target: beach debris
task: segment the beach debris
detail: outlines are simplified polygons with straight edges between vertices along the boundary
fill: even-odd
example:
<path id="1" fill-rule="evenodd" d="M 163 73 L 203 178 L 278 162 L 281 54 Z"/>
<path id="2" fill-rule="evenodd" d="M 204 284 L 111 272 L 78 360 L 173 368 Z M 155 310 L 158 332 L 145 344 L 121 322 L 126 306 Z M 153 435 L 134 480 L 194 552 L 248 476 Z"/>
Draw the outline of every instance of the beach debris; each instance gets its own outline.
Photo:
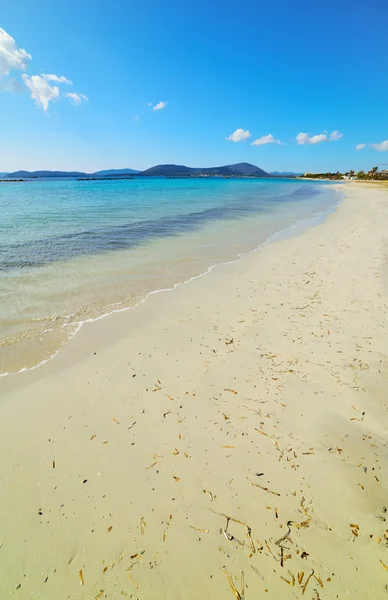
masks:
<path id="1" fill-rule="evenodd" d="M 181 480 L 180 477 L 177 476 L 173 476 L 173 479 L 178 482 Z"/>
<path id="2" fill-rule="evenodd" d="M 232 338 L 228 339 L 228 337 L 225 341 L 226 346 L 227 345 L 230 345 L 234 343 L 234 339 Z"/>
<path id="3" fill-rule="evenodd" d="M 80 585 L 83 586 L 84 586 L 84 581 L 83 572 L 81 568 L 79 571 L 79 577 Z"/>
<path id="4" fill-rule="evenodd" d="M 141 517 L 140 522 L 140 529 L 141 535 L 144 535 L 145 528 L 147 525 L 143 517 Z"/>
<path id="5" fill-rule="evenodd" d="M 176 447 L 172 452 L 173 455 L 178 455 L 179 453 L 179 451 Z"/>
<path id="6" fill-rule="evenodd" d="M 304 575 L 304 571 L 301 571 L 297 576 L 297 580 L 299 584 L 302 584 L 303 579 Z"/>
<path id="7" fill-rule="evenodd" d="M 192 525 L 190 525 L 190 529 L 191 528 L 197 531 L 205 533 L 209 533 L 209 530 L 208 529 L 198 528 Z"/>
<path id="8" fill-rule="evenodd" d="M 212 493 L 211 491 L 203 489 L 203 493 L 205 493 L 209 498 L 212 503 L 215 497 Z"/>
<path id="9" fill-rule="evenodd" d="M 132 429 L 137 422 L 135 420 L 128 428 L 128 430 Z"/>
<path id="10" fill-rule="evenodd" d="M 116 418 L 112 417 L 112 419 L 116 424 L 120 424 L 120 423 Z"/>
<path id="11" fill-rule="evenodd" d="M 113 526 L 109 526 L 108 530 L 107 530 L 109 534 L 112 530 L 113 528 Z"/>
<path id="12" fill-rule="evenodd" d="M 237 395 L 237 391 L 233 390 L 235 389 L 225 388 L 224 391 L 228 391 L 236 395 Z"/>
<path id="13" fill-rule="evenodd" d="M 292 587 L 296 586 L 295 585 L 295 577 L 291 571 L 287 571 L 291 579 L 287 579 L 286 577 L 282 576 L 281 577 L 282 580 L 286 582 L 286 583 Z"/>
<path id="14" fill-rule="evenodd" d="M 253 482 L 248 478 L 247 478 L 251 485 L 259 488 L 273 495 L 278 496 L 280 497 L 281 495 L 280 493 L 273 491 L 266 487 L 259 484 Z"/>
<path id="15" fill-rule="evenodd" d="M 232 449 L 237 448 L 233 445 L 226 445 L 222 446 L 223 448 Z"/>
<path id="16" fill-rule="evenodd" d="M 52 462 L 52 468 L 55 469 L 56 467 L 56 462 L 54 459 Z"/>
<path id="17" fill-rule="evenodd" d="M 281 545 L 283 541 L 285 541 L 289 536 L 291 532 L 291 530 L 290 526 L 292 522 L 293 521 L 288 521 L 287 524 L 287 529 L 288 527 L 286 534 L 279 539 L 275 542 L 275 545 L 282 547 Z"/>
<path id="18" fill-rule="evenodd" d="M 91 442 L 96 436 L 96 434 L 93 434 L 90 439 Z"/>
<path id="19" fill-rule="evenodd" d="M 388 571 L 388 567 L 380 558 L 380 562 L 385 570 Z"/>
<path id="20" fill-rule="evenodd" d="M 256 549 L 252 537 L 252 531 L 250 526 L 246 524 L 241 521 L 223 513 L 219 513 L 211 509 L 210 509 L 213 513 L 226 519 L 226 523 L 224 528 L 221 528 L 220 533 L 222 533 L 228 541 L 233 541 L 237 543 L 242 547 L 247 546 L 253 555 L 256 551 Z M 245 528 L 248 542 L 243 542 L 239 540 L 233 535 L 228 531 L 229 523 L 233 522 Z"/>
<path id="21" fill-rule="evenodd" d="M 307 589 L 307 587 L 311 578 L 314 574 L 314 569 L 312 569 L 308 577 L 307 578 L 305 583 L 302 588 L 302 595 L 304 595 Z"/>
<path id="22" fill-rule="evenodd" d="M 102 595 L 104 592 L 104 590 L 100 590 L 98 594 L 95 596 L 94 600 L 99 600 L 102 596 Z"/>
<path id="23" fill-rule="evenodd" d="M 230 586 L 234 595 L 237 600 L 244 600 L 245 598 L 245 586 L 244 573 L 245 572 L 241 571 L 241 592 L 238 591 L 232 579 L 232 578 L 226 569 L 225 568 L 225 573 Z"/>
<path id="24" fill-rule="evenodd" d="M 130 574 L 130 573 L 127 572 L 127 576 L 130 581 L 136 590 L 137 588 L 138 590 L 138 585 L 136 581 L 134 580 Z"/>
<path id="25" fill-rule="evenodd" d="M 156 461 L 147 467 L 145 468 L 148 470 L 155 466 L 157 463 L 157 461 Z"/>
<path id="26" fill-rule="evenodd" d="M 359 536 L 359 526 L 356 524 L 350 524 L 350 526 L 352 533 L 355 538 Z"/>
<path id="27" fill-rule="evenodd" d="M 252 570 L 262 579 L 263 582 L 264 580 L 264 576 L 259 572 L 257 568 L 252 565 L 251 566 Z"/>
<path id="28" fill-rule="evenodd" d="M 261 430 L 257 428 L 254 429 L 262 435 L 268 437 L 268 434 Z"/>

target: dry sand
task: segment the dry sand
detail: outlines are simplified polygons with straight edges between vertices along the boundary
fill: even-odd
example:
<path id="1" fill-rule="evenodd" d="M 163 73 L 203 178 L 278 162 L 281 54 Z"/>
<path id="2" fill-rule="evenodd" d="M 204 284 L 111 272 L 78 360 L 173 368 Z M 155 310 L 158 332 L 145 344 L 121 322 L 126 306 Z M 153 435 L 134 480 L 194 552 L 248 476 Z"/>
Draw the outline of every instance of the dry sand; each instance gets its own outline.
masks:
<path id="1" fill-rule="evenodd" d="M 388 598 L 387 376 L 388 372 L 387 280 L 388 191 L 351 185 L 341 186 L 348 196 L 329 220 L 292 239 L 285 239 L 170 292 L 154 295 L 138 308 L 86 326 L 56 358 L 39 369 L 0 380 L 0 597 L 43 600 L 119 598 L 160 599 L 335 599 Z"/>

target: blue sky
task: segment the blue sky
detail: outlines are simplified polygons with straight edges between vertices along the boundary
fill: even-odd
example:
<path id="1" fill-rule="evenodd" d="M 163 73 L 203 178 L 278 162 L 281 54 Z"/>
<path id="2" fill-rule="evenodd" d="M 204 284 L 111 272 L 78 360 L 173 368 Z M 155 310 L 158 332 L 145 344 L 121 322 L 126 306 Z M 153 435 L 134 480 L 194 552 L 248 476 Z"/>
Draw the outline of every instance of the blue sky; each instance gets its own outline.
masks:
<path id="1" fill-rule="evenodd" d="M 246 161 L 268 170 L 314 171 L 364 169 L 388 162 L 388 54 L 387 49 L 388 1 L 374 0 L 362 6 L 347 0 L 328 0 L 325 4 L 299 0 L 229 2 L 222 1 L 143 0 L 139 2 L 112 0 L 108 3 L 85 0 L 17 0 L 2 2 L 0 22 L 0 94 L 0 172 L 18 169 L 72 169 L 92 171 L 104 168 L 144 168 L 161 163 L 175 163 L 196 166 L 210 166 Z M 356 151 L 355 146 L 365 144 L 364 148 Z M 153 109 L 162 102 L 166 106 Z"/>

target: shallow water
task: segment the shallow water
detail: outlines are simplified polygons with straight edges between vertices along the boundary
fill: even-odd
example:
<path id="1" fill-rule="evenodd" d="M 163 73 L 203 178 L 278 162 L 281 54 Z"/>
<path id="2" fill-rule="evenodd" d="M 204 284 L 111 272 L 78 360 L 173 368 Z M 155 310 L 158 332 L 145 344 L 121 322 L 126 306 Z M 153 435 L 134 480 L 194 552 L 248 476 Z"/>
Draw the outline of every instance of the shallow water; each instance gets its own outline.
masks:
<path id="1" fill-rule="evenodd" d="M 172 287 L 206 271 L 213 265 L 235 259 L 241 254 L 252 251 L 275 234 L 316 215 L 324 215 L 338 203 L 339 195 L 331 186 L 308 181 L 273 179 L 213 179 L 177 180 L 139 178 L 131 180 L 86 182 L 71 180 L 33 181 L 0 185 L 0 374 L 11 373 L 35 366 L 51 357 L 77 332 L 84 321 L 96 319 L 111 312 L 135 306 L 153 291 Z"/>

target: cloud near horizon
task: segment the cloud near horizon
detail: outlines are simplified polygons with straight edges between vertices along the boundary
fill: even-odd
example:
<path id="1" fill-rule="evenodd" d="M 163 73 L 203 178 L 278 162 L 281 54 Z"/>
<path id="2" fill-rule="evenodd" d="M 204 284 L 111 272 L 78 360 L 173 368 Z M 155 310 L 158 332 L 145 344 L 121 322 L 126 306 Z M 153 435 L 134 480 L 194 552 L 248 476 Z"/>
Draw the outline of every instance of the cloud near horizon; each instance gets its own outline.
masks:
<path id="1" fill-rule="evenodd" d="M 365 143 L 361 143 L 355 146 L 355 150 L 359 151 L 360 150 L 364 149 L 366 145 Z"/>
<path id="2" fill-rule="evenodd" d="M 241 128 L 235 130 L 232 134 L 227 137 L 226 140 L 235 142 L 239 142 L 249 138 L 250 136 L 251 138 L 251 134 L 248 130 L 244 130 Z"/>
<path id="3" fill-rule="evenodd" d="M 388 151 L 388 140 L 386 140 L 379 143 L 371 144 L 371 148 L 372 147 L 379 151 Z"/>
<path id="4" fill-rule="evenodd" d="M 311 136 L 307 133 L 302 133 L 304 132 L 299 133 L 296 137 L 297 142 L 299 145 L 308 144 L 317 144 L 322 142 L 331 141 L 337 141 L 343 137 L 343 134 L 338 131 L 339 130 L 335 130 L 328 136 L 327 132 L 322 133 Z"/>
<path id="5" fill-rule="evenodd" d="M 267 135 L 257 139 L 251 143 L 251 145 L 256 146 L 257 146 L 274 143 L 279 145 L 283 143 L 279 140 L 275 139 L 273 135 L 269 134 Z"/>
<path id="6" fill-rule="evenodd" d="M 162 101 L 158 103 L 153 107 L 154 112 L 155 111 L 161 110 L 163 109 L 167 106 L 168 102 L 164 102 Z"/>
<path id="7" fill-rule="evenodd" d="M 15 40 L 4 29 L 0 28 L 0 91 L 6 91 L 14 93 L 20 93 L 27 90 L 37 106 L 41 108 L 46 112 L 51 101 L 60 98 L 61 92 L 57 85 L 50 85 L 52 83 L 72 85 L 72 81 L 64 76 L 59 76 L 54 74 L 28 75 L 24 72 L 22 75 L 23 84 L 13 77 L 9 77 L 10 73 L 14 71 L 25 71 L 33 57 L 25 50 L 17 46 Z M 78 105 L 83 101 L 89 100 L 85 95 L 76 93 L 62 94 L 69 99 L 73 105 Z"/>

